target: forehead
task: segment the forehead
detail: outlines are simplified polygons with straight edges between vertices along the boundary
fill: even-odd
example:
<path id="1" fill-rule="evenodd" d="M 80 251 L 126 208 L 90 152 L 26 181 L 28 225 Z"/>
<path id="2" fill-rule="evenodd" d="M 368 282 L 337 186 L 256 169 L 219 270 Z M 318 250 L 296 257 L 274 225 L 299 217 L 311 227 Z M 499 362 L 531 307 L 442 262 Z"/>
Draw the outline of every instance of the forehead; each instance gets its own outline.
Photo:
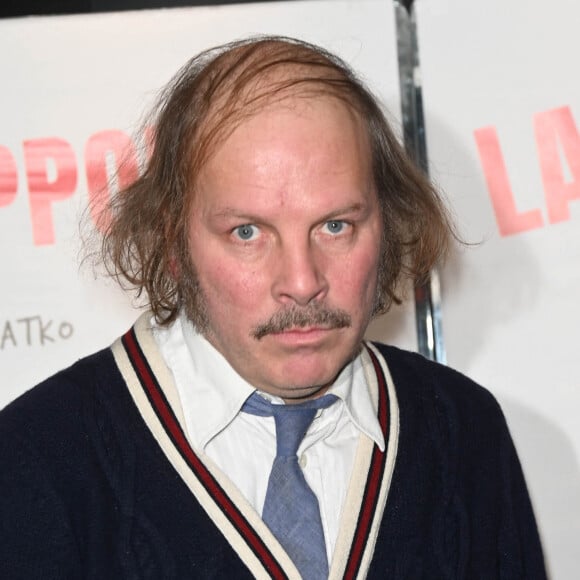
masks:
<path id="1" fill-rule="evenodd" d="M 270 103 L 258 112 L 241 121 L 222 142 L 215 147 L 197 176 L 194 205 L 234 205 L 246 201 L 261 202 L 265 207 L 269 204 L 283 204 L 285 199 L 299 200 L 303 205 L 314 204 L 323 196 L 328 203 L 330 194 L 335 195 L 338 204 L 341 198 L 360 196 L 371 190 L 371 156 L 366 129 L 357 114 L 340 99 L 329 96 L 304 97 L 295 95 Z"/>
<path id="2" fill-rule="evenodd" d="M 215 143 L 200 171 L 201 174 L 224 170 L 233 163 L 239 167 L 260 169 L 260 162 L 272 162 L 274 157 L 294 157 L 303 161 L 305 157 L 312 161 L 333 156 L 333 161 L 345 165 L 362 165 L 361 169 L 367 169 L 370 162 L 370 145 L 366 127 L 355 110 L 342 100 L 332 96 L 324 95 L 310 96 L 294 95 L 274 101 L 238 120 L 224 138 Z"/>

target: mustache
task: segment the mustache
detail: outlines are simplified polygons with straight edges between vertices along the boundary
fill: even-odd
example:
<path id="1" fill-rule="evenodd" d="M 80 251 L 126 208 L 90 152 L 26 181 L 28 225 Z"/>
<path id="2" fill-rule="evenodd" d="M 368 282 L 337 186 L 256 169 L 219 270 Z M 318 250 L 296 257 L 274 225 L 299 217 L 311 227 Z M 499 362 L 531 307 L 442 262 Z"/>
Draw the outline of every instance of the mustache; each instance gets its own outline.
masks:
<path id="1" fill-rule="evenodd" d="M 309 326 L 322 326 L 327 329 L 351 327 L 351 317 L 345 310 L 328 308 L 319 304 L 313 304 L 305 307 L 294 306 L 277 312 L 267 321 L 254 327 L 250 333 L 253 338 L 259 340 L 269 334 L 278 333 L 294 328 L 303 328 Z"/>

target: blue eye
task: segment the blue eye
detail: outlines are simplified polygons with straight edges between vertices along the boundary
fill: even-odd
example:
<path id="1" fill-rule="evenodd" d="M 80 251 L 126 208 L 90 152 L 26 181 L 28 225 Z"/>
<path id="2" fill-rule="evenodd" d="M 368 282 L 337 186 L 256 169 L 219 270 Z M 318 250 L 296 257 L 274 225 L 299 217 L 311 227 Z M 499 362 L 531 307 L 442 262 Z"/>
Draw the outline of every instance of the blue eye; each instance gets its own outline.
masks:
<path id="1" fill-rule="evenodd" d="M 248 241 L 252 239 L 257 235 L 259 230 L 256 226 L 249 224 L 246 224 L 239 226 L 234 229 L 234 233 L 240 240 L 244 241 Z"/>
<path id="2" fill-rule="evenodd" d="M 325 226 L 326 226 L 327 231 L 332 234 L 337 234 L 341 233 L 344 229 L 346 225 L 344 221 L 338 220 L 333 220 L 326 222 Z"/>

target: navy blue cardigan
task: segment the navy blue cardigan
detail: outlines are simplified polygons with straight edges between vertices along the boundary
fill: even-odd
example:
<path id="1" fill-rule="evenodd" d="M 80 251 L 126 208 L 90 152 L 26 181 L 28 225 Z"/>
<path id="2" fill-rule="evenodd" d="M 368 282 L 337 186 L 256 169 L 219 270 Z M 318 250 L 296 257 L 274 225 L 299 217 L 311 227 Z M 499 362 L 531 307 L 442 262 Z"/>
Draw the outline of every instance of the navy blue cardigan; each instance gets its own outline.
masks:
<path id="1" fill-rule="evenodd" d="M 127 387 L 127 375 L 109 348 L 83 360 L 26 393 L 0 413 L 0 579 L 150 579 L 292 577 L 278 562 L 277 552 L 261 544 L 260 530 L 228 503 L 227 492 L 204 472 L 195 476 L 204 485 L 201 495 L 225 493 L 220 506 L 235 534 L 252 536 L 242 547 L 224 537 L 223 526 L 171 464 Z M 541 547 L 522 472 L 501 410 L 491 394 L 460 374 L 416 355 L 380 344 L 372 358 L 384 357 L 396 389 L 400 427 L 384 506 L 369 476 L 359 514 L 353 514 L 357 529 L 339 577 L 382 579 L 545 579 Z M 151 381 L 145 395 L 163 421 L 177 420 L 162 393 L 157 395 L 155 369 L 129 332 L 123 343 L 133 370 L 142 382 Z M 204 469 L 176 428 L 171 436 L 181 448 L 180 455 L 196 469 Z M 376 470 L 379 483 L 387 468 L 377 447 L 368 471 Z M 372 545 L 367 537 L 375 509 L 380 516 Z M 386 389 L 384 379 L 379 376 L 379 389 Z M 380 363 L 375 365 L 378 376 L 382 374 Z"/>

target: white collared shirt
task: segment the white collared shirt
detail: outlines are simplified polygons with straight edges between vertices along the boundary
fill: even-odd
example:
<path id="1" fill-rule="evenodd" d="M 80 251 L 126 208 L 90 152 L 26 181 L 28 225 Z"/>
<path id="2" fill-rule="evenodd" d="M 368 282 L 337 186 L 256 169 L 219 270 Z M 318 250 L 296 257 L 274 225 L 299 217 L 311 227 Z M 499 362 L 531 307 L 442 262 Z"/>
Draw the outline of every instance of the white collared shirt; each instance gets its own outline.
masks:
<path id="1" fill-rule="evenodd" d="M 197 333 L 192 323 L 182 314 L 170 327 L 159 327 L 153 323 L 155 339 L 167 365 L 172 372 L 183 410 L 186 430 L 192 447 L 202 451 L 228 476 L 258 513 L 262 513 L 270 470 L 276 453 L 276 435 L 273 417 L 262 417 L 241 412 L 242 404 L 256 389 L 237 374 L 227 361 L 201 334 Z M 339 400 L 329 408 L 319 411 L 298 449 L 299 461 L 306 480 L 318 499 L 326 541 L 328 558 L 331 562 L 338 533 L 341 511 L 347 492 L 359 438 L 362 433 L 369 437 L 384 451 L 385 443 L 369 393 L 360 356 L 344 368 L 328 392 L 337 396 Z M 274 401 L 282 403 L 282 399 L 264 394 Z"/>

